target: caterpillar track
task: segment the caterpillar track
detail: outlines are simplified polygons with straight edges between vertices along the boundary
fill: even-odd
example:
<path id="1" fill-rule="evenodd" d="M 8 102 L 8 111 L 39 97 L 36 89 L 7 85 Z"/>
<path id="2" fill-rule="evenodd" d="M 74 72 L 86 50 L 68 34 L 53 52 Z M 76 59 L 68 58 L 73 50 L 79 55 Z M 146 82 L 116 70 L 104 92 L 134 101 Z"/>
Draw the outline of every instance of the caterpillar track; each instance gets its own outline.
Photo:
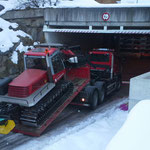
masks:
<path id="1" fill-rule="evenodd" d="M 7 119 L 11 119 L 15 121 L 16 122 L 18 122 L 20 117 L 20 113 L 21 109 L 19 105 L 6 103 L 0 103 L 0 118 L 3 118 L 7 120 Z"/>
<path id="2" fill-rule="evenodd" d="M 29 108 L 26 107 L 22 109 L 20 118 L 21 124 L 33 127 L 37 127 L 41 125 L 49 115 L 50 114 L 54 112 L 56 107 L 58 107 L 60 105 L 72 94 L 73 90 L 73 84 L 69 81 L 62 81 L 52 90 L 38 103 L 34 106 Z"/>
<path id="3" fill-rule="evenodd" d="M 62 104 L 70 95 L 73 91 L 73 86 L 72 82 L 68 81 L 61 81 L 60 83 L 56 85 L 54 89 L 53 89 L 42 99 L 34 106 L 32 107 L 20 107 L 19 105 L 13 104 L 4 103 L 0 103 L 0 118 L 11 119 L 13 119 L 16 123 L 20 122 L 21 124 L 33 127 L 37 127 L 41 125 L 49 115 L 55 111 L 55 108 Z"/>

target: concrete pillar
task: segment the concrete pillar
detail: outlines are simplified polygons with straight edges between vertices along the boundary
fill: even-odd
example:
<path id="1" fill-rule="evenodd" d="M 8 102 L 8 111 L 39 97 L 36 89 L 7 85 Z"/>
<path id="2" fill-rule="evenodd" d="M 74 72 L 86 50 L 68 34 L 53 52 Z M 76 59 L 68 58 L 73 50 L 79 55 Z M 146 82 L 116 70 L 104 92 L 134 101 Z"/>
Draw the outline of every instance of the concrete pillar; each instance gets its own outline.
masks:
<path id="1" fill-rule="evenodd" d="M 129 96 L 129 110 L 130 110 L 140 101 L 145 99 L 149 99 L 150 101 L 150 72 L 146 72 L 148 73 L 145 73 L 136 77 L 130 79 L 130 83 Z"/>

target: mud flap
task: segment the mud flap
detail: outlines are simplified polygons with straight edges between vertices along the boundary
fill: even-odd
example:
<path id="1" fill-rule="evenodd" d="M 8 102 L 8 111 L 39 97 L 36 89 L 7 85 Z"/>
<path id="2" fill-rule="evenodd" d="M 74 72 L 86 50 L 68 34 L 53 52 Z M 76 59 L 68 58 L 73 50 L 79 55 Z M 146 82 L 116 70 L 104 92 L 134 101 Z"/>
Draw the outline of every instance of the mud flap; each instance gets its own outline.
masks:
<path id="1" fill-rule="evenodd" d="M 7 134 L 11 132 L 14 128 L 15 126 L 15 122 L 12 120 L 10 120 L 0 119 L 0 134 Z"/>

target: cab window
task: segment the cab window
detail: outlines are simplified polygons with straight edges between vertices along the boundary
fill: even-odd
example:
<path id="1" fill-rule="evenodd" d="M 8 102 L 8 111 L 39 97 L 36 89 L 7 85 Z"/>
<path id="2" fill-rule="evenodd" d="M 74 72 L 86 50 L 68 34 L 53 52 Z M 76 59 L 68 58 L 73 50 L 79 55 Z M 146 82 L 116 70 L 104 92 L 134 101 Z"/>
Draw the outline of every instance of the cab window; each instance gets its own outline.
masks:
<path id="1" fill-rule="evenodd" d="M 53 57 L 52 58 L 52 63 L 54 71 L 54 74 L 58 73 L 63 70 L 64 70 L 64 66 L 60 56 L 61 55 L 57 54 Z"/>
<path id="2" fill-rule="evenodd" d="M 42 57 L 31 57 L 29 56 L 25 58 L 26 68 L 29 69 L 34 69 L 47 70 L 47 65 L 45 56 L 44 58 Z"/>

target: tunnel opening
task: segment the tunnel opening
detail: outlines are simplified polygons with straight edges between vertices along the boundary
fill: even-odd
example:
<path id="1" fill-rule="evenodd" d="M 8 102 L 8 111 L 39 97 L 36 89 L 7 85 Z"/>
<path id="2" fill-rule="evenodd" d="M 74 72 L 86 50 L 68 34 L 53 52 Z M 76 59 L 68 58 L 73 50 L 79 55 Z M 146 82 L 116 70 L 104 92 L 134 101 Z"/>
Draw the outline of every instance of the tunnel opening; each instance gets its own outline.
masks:
<path id="1" fill-rule="evenodd" d="M 80 45 L 82 51 L 85 53 L 95 48 L 106 48 L 113 49 L 116 51 L 120 58 L 120 63 L 122 67 L 122 80 L 125 81 L 129 81 L 130 79 L 131 78 L 144 73 L 150 71 L 150 35 L 148 34 L 113 34 L 97 33 L 99 34 L 93 33 L 68 33 L 62 32 L 60 33 L 54 32 L 50 33 L 45 33 L 46 41 L 53 43 L 57 43 L 66 44 L 71 46 L 76 45 Z"/>
<path id="2" fill-rule="evenodd" d="M 127 81 L 131 78 L 139 75 L 150 71 L 150 35 L 146 35 L 136 34 L 138 35 L 134 34 L 136 35 L 121 35 L 119 39 L 120 39 L 119 44 L 120 55 L 122 59 L 122 76 L 123 80 Z"/>

